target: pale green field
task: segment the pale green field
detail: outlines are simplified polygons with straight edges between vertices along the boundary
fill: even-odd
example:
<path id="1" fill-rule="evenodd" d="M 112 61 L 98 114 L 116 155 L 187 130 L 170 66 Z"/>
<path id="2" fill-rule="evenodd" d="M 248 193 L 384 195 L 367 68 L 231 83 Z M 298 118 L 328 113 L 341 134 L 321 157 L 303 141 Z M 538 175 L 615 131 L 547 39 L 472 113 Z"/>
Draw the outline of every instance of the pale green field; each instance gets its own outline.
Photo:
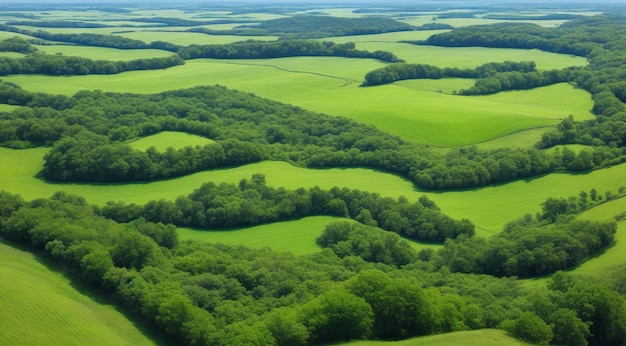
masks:
<path id="1" fill-rule="evenodd" d="M 31 253 L 19 250 L 0 242 L 0 307 L 0 344 L 5 345 L 147 345 L 156 343 L 147 337 L 123 315 L 111 305 L 96 301 L 78 291 L 67 277 L 45 266 Z"/>
<path id="2" fill-rule="evenodd" d="M 364 42 L 356 42 L 356 48 L 371 51 L 380 50 L 393 52 L 397 56 L 409 63 L 429 64 L 440 67 L 472 68 L 490 62 L 517 61 L 534 61 L 538 70 L 562 69 L 571 66 L 584 66 L 588 64 L 585 58 L 570 55 L 545 52 L 535 49 L 515 49 L 472 47 L 445 47 L 418 45 L 396 42 L 380 42 L 366 41 Z"/>
<path id="3" fill-rule="evenodd" d="M 524 130 L 506 135 L 484 142 L 477 144 L 477 148 L 485 150 L 492 150 L 505 147 L 528 149 L 534 148 L 536 143 L 540 141 L 545 132 L 552 129 L 551 127 L 541 127 L 537 128 Z"/>
<path id="4" fill-rule="evenodd" d="M 569 20 L 538 20 L 534 19 L 514 20 L 504 20 L 480 18 L 439 18 L 434 21 L 432 19 L 438 15 L 432 15 L 428 16 L 414 18 L 400 19 L 400 21 L 417 26 L 433 22 L 433 23 L 446 24 L 456 27 L 463 27 L 475 25 L 484 25 L 508 22 L 513 22 L 517 23 L 519 22 L 535 24 L 544 27 L 550 28 L 557 27 L 568 21 Z"/>
<path id="5" fill-rule="evenodd" d="M 345 219 L 329 216 L 314 216 L 300 219 L 267 224 L 239 229 L 212 231 L 184 228 L 177 228 L 179 239 L 188 239 L 219 243 L 248 246 L 254 248 L 270 248 L 277 251 L 288 251 L 298 255 L 314 253 L 320 250 L 315 241 L 321 234 L 327 224 L 339 220 L 353 221 L 349 219 Z M 418 242 L 406 239 L 406 241 L 417 251 L 426 248 L 438 249 L 442 245 Z"/>
<path id="6" fill-rule="evenodd" d="M 165 151 L 168 147 L 172 147 L 175 149 L 179 149 L 188 146 L 204 145 L 214 143 L 213 140 L 203 137 L 182 132 L 165 131 L 149 136 L 145 137 L 129 142 L 131 147 L 136 150 L 144 151 L 153 146 L 159 151 Z"/>
<path id="7" fill-rule="evenodd" d="M 17 33 L 4 31 L 0 31 L 0 40 L 2 40 L 15 37 L 19 37 L 25 39 L 33 39 L 33 37 L 31 36 L 21 34 Z"/>
<path id="8" fill-rule="evenodd" d="M 394 82 L 395 85 L 418 91 L 437 92 L 451 94 L 455 91 L 471 88 L 475 83 L 475 79 L 449 78 L 444 78 L 442 79 L 419 79 L 403 80 Z"/>
<path id="9" fill-rule="evenodd" d="M 318 39 L 320 41 L 331 41 L 337 43 L 341 43 L 352 42 L 356 43 L 363 42 L 397 42 L 405 40 L 424 40 L 433 35 L 449 31 L 450 30 L 431 30 L 427 31 L 405 31 L 363 35 L 341 36 Z"/>
<path id="10" fill-rule="evenodd" d="M 327 224 L 340 219 L 335 217 L 327 216 L 316 216 L 296 220 L 280 222 L 233 230 L 208 231 L 185 228 L 177 228 L 179 239 L 188 239 L 205 241 L 215 243 L 242 245 L 254 248 L 263 248 L 267 247 L 277 251 L 288 251 L 298 255 L 313 253 L 319 251 L 320 247 L 316 245 L 315 241 L 321 234 Z"/>
<path id="11" fill-rule="evenodd" d="M 201 33 L 189 32 L 167 31 L 156 31 L 159 30 L 171 30 L 168 28 L 161 28 L 163 29 L 150 30 L 142 29 L 142 31 L 125 32 L 121 33 L 115 33 L 115 35 L 124 37 L 149 43 L 156 41 L 161 41 L 173 43 L 179 45 L 186 46 L 194 44 L 200 45 L 217 44 L 224 44 L 248 40 L 250 39 L 266 41 L 274 41 L 278 38 L 275 36 L 245 36 L 223 35 L 209 35 Z"/>
<path id="12" fill-rule="evenodd" d="M 9 112 L 13 110 L 22 107 L 20 106 L 4 104 L 0 104 L 0 112 Z"/>
<path id="13" fill-rule="evenodd" d="M 65 56 L 78 56 L 95 60 L 131 61 L 129 60 L 167 57 L 172 56 L 174 53 L 168 51 L 153 49 L 120 49 L 101 47 L 82 46 L 70 45 L 41 45 L 35 47 L 40 51 L 53 55 L 59 53 Z"/>
<path id="14" fill-rule="evenodd" d="M 353 346 L 419 346 L 473 346 L 477 345 L 486 346 L 519 346 L 528 345 L 509 336 L 505 331 L 496 329 L 483 329 L 479 330 L 455 332 L 451 333 L 419 337 L 406 340 L 390 342 L 386 341 L 357 341 L 344 344 L 342 345 Z"/>
<path id="15" fill-rule="evenodd" d="M 96 75 L 63 77 L 63 82 L 56 91 L 60 93 L 71 94 L 84 89 L 98 89 L 108 91 L 150 93 L 199 85 L 219 84 L 326 114 L 346 116 L 365 123 L 373 124 L 381 129 L 413 142 L 445 146 L 455 146 L 482 142 L 525 129 L 553 125 L 571 113 L 577 121 L 594 118 L 589 111 L 593 105 L 590 95 L 565 83 L 526 91 L 503 92 L 495 95 L 466 97 L 415 90 L 393 84 L 366 88 L 360 87 L 353 79 L 380 63 L 370 60 L 327 57 L 321 58 L 299 57 L 266 60 L 251 63 L 268 65 L 245 65 L 251 61 L 200 59 L 189 61 L 184 65 L 157 71 L 134 71 L 113 75 Z M 16 75 L 2 78 L 17 84 L 30 91 L 50 92 L 50 85 L 58 83 L 59 77 L 24 75 Z"/>
<path id="16" fill-rule="evenodd" d="M 0 52 L 0 57 L 6 58 L 10 58 L 15 59 L 23 58 L 25 55 L 21 53 L 11 52 Z"/>
<path id="17" fill-rule="evenodd" d="M 443 212 L 455 218 L 469 218 L 477 227 L 477 235 L 488 236 L 499 232 L 505 223 L 529 213 L 533 214 L 541 210 L 540 204 L 550 197 L 560 197 L 577 196 L 580 191 L 594 188 L 601 193 L 625 185 L 626 164 L 582 174 L 552 174 L 530 180 L 523 180 L 470 190 L 439 192 L 418 191 L 409 181 L 394 175 L 368 169 L 354 168 L 316 170 L 296 167 L 284 162 L 264 162 L 226 169 L 201 172 L 175 179 L 151 182 L 122 184 L 51 184 L 35 178 L 41 167 L 46 148 L 15 150 L 0 148 L 0 162 L 8 162 L 0 167 L 0 186 L 7 191 L 20 194 L 27 200 L 50 196 L 60 189 L 69 193 L 85 196 L 88 202 L 101 205 L 108 201 L 123 201 L 141 204 L 151 200 L 172 200 L 181 195 L 186 195 L 207 181 L 235 183 L 256 173 L 265 173 L 268 185 L 276 187 L 284 186 L 289 189 L 306 188 L 317 186 L 327 189 L 337 186 L 373 192 L 396 198 L 403 195 L 413 201 L 424 195 L 435 201 Z"/>

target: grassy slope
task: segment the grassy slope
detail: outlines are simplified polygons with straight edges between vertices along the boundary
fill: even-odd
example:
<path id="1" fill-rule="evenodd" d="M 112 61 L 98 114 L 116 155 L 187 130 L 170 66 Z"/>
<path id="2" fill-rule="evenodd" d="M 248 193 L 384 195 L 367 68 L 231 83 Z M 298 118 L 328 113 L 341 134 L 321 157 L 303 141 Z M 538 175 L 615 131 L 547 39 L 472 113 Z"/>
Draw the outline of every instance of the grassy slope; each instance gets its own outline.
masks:
<path id="1" fill-rule="evenodd" d="M 136 150 L 144 151 L 153 146 L 159 151 L 165 151 L 168 147 L 172 147 L 176 149 L 182 148 L 188 146 L 204 145 L 214 143 L 213 140 L 203 137 L 182 132 L 165 131 L 156 134 L 138 139 L 129 143 L 132 148 Z"/>
<path id="2" fill-rule="evenodd" d="M 16 249 L 0 242 L 0 322 L 0 344 L 5 345 L 146 345 L 155 344 L 112 306 L 102 302 L 98 302 L 78 291 L 67 277 L 45 266 L 34 256 L 30 253 Z"/>
<path id="3" fill-rule="evenodd" d="M 413 201 L 422 195 L 426 195 L 437 203 L 444 213 L 456 218 L 468 218 L 478 226 L 478 235 L 489 235 L 499 232 L 505 223 L 526 213 L 540 212 L 540 204 L 550 197 L 575 196 L 582 190 L 588 191 L 593 188 L 602 193 L 607 190 L 614 190 L 625 183 L 623 179 L 626 174 L 626 164 L 582 174 L 553 174 L 529 180 L 523 180 L 475 189 L 460 191 L 430 192 L 417 190 L 409 181 L 394 175 L 368 169 L 353 168 L 316 170 L 295 167 L 283 162 L 265 162 L 233 168 L 201 172 L 180 178 L 154 182 L 123 184 L 49 184 L 34 177 L 40 169 L 46 148 L 15 150 L 0 148 L 0 162 L 10 163 L 0 166 L 0 186 L 8 191 L 21 194 L 26 199 L 51 196 L 56 190 L 64 190 L 70 193 L 84 195 L 89 203 L 101 204 L 111 200 L 124 200 L 130 203 L 143 203 L 155 199 L 173 200 L 178 196 L 187 194 L 207 181 L 235 183 L 256 173 L 265 173 L 269 185 L 277 187 L 282 186 L 291 189 L 318 185 L 323 188 L 339 186 L 380 193 L 385 196 L 397 197 L 403 195 Z"/>
<path id="4" fill-rule="evenodd" d="M 374 341 L 358 341 L 349 343 L 343 345 L 356 346 L 410 346 L 414 345 L 427 346 L 472 346 L 476 345 L 487 346 L 516 346 L 529 345 L 513 338 L 507 335 L 505 331 L 494 329 L 481 329 L 483 330 L 465 331 L 413 338 L 406 340 L 392 342 Z"/>
<path id="5" fill-rule="evenodd" d="M 170 28 L 158 28 L 160 29 L 152 30 L 144 29 L 141 31 L 126 32 L 116 34 L 116 35 L 149 43 L 155 41 L 160 41 L 169 42 L 184 46 L 195 44 L 201 45 L 208 44 L 224 44 L 248 40 L 250 39 L 268 41 L 274 41 L 279 37 L 273 36 L 244 36 L 222 35 L 209 35 L 201 33 L 186 32 L 156 31 L 159 30 L 173 30 Z"/>

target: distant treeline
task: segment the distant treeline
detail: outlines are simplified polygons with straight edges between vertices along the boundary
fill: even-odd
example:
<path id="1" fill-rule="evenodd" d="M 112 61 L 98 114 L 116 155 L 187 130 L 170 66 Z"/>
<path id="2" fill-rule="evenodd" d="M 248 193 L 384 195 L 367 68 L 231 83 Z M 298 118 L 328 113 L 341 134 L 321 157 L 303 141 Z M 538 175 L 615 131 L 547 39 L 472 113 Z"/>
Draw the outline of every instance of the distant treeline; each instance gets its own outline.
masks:
<path id="1" fill-rule="evenodd" d="M 364 86 L 371 86 L 391 83 L 399 80 L 414 79 L 439 79 L 447 77 L 460 78 L 482 78 L 491 77 L 503 72 L 513 72 L 527 73 L 535 71 L 536 66 L 534 62 L 516 62 L 506 61 L 502 63 L 495 62 L 484 64 L 473 69 L 447 68 L 440 68 L 435 66 L 423 64 L 412 64 L 404 63 L 392 64 L 367 73 L 365 76 Z"/>
<path id="2" fill-rule="evenodd" d="M 139 59 L 128 61 L 120 61 L 94 60 L 86 58 L 71 56 L 54 55 L 38 53 L 34 53 L 18 59 L 0 57 L 0 75 L 21 74 L 71 75 L 104 74 L 114 74 L 134 70 L 143 70 L 162 69 L 184 64 L 184 60 L 179 55 L 175 54 L 168 57 Z"/>
<path id="3" fill-rule="evenodd" d="M 283 40 L 285 41 L 267 42 L 249 41 L 224 45 L 194 45 L 180 48 L 178 52 L 183 59 L 205 58 L 226 59 L 260 59 L 299 56 L 335 56 L 353 58 L 372 58 L 387 62 L 397 62 L 402 61 L 393 54 L 389 52 L 379 51 L 372 52 L 355 49 L 355 44 L 350 42 L 342 44 L 336 44 L 332 42 L 322 42 L 311 40 Z"/>

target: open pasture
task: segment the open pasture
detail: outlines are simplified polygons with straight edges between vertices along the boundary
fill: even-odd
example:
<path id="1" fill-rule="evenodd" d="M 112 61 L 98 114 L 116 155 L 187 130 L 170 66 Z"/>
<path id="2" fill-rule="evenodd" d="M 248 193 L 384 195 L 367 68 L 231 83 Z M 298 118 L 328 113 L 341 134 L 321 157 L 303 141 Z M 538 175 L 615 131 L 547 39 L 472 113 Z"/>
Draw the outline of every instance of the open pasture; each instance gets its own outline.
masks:
<path id="1" fill-rule="evenodd" d="M 149 339 L 131 322 L 111 305 L 99 302 L 77 290 L 66 276 L 45 266 L 31 253 L 19 250 L 0 242 L 0 307 L 0 319 L 2 323 L 0 330 L 0 344 L 5 345 L 148 345 L 156 343 Z"/>
<path id="2" fill-rule="evenodd" d="M 276 251 L 288 251 L 298 255 L 314 253 L 321 249 L 316 243 L 316 240 L 321 234 L 327 224 L 339 220 L 353 220 L 327 216 L 313 216 L 299 219 L 248 227 L 239 229 L 211 231 L 187 228 L 177 228 L 178 237 L 182 240 L 190 239 L 216 243 L 220 243 L 236 245 L 242 245 L 253 248 L 270 248 Z M 418 242 L 406 239 L 410 246 L 418 251 L 425 248 L 438 249 L 442 245 Z"/>
<path id="3" fill-rule="evenodd" d="M 168 57 L 174 54 L 174 53 L 167 51 L 155 49 L 120 49 L 100 47 L 69 45 L 41 45 L 35 47 L 40 51 L 53 55 L 54 54 L 61 54 L 67 56 L 78 56 L 95 60 L 129 61 L 137 59 L 143 59 Z"/>
<path id="4" fill-rule="evenodd" d="M 493 95 L 467 97 L 415 90 L 393 84 L 363 88 L 354 79 L 380 63 L 372 60 L 325 57 L 280 58 L 258 61 L 200 59 L 189 61 L 184 65 L 157 71 L 134 71 L 113 75 L 96 75 L 61 77 L 22 75 L 8 76 L 3 79 L 17 84 L 30 91 L 49 92 L 51 84 L 60 85 L 56 92 L 70 95 L 82 89 L 98 89 L 108 91 L 150 93 L 199 85 L 219 84 L 326 114 L 345 116 L 366 123 L 373 124 L 381 129 L 413 142 L 442 146 L 455 146 L 482 142 L 501 136 L 525 129 L 553 125 L 571 113 L 576 120 L 591 119 L 592 100 L 587 92 L 566 84 L 561 84 L 525 91 L 505 92 Z M 64 83 L 59 84 L 60 77 Z"/>
<path id="5" fill-rule="evenodd" d="M 224 35 L 210 35 L 201 33 L 177 31 L 173 31 L 169 28 L 156 28 L 151 30 L 143 29 L 141 31 L 121 32 L 114 33 L 115 35 L 124 37 L 149 43 L 156 41 L 162 41 L 184 46 L 195 44 L 199 45 L 218 44 L 225 44 L 253 39 L 256 40 L 269 41 L 273 41 L 278 38 L 275 36 L 246 36 Z"/>
<path id="6" fill-rule="evenodd" d="M 374 51 L 379 50 L 392 52 L 402 59 L 409 63 L 427 64 L 442 67 L 473 68 L 489 62 L 520 61 L 535 61 L 538 70 L 562 69 L 571 66 L 582 66 L 587 65 L 587 59 L 571 55 L 551 53 L 533 49 L 516 49 L 473 47 L 443 47 L 394 42 L 376 42 L 366 41 L 356 43 L 357 49 Z"/>
<path id="7" fill-rule="evenodd" d="M 319 39 L 321 41 L 331 41 L 337 43 L 341 43 L 352 42 L 356 43 L 363 42 L 397 42 L 409 40 L 424 40 L 431 36 L 440 33 L 447 32 L 450 30 L 428 30 L 426 31 L 403 31 L 384 33 L 376 34 L 343 36 L 331 37 Z"/>
<path id="8" fill-rule="evenodd" d="M 20 107 L 20 106 L 4 104 L 0 104 L 0 112 L 9 112 Z"/>
<path id="9" fill-rule="evenodd" d="M 203 145 L 214 143 L 213 140 L 203 137 L 182 132 L 165 131 L 129 142 L 129 145 L 136 150 L 144 151 L 151 147 L 155 147 L 157 150 L 162 152 L 171 147 L 175 149 L 179 149 L 188 146 L 194 147 L 197 145 L 205 146 Z"/>
<path id="10" fill-rule="evenodd" d="M 187 239 L 197 240 L 215 243 L 221 243 L 235 245 L 242 245 L 254 248 L 262 248 L 267 247 L 277 251 L 288 251 L 298 255 L 313 253 L 319 251 L 320 247 L 315 243 L 317 237 L 319 237 L 327 224 L 340 219 L 335 217 L 327 216 L 316 216 L 301 219 L 261 225 L 239 229 L 214 231 L 199 230 L 187 228 L 177 228 L 178 237 L 182 240 Z"/>
<path id="11" fill-rule="evenodd" d="M 316 169 L 299 168 L 284 162 L 269 161 L 232 168 L 200 172 L 175 179 L 147 182 L 120 184 L 61 184 L 45 182 L 34 177 L 41 169 L 46 148 L 15 150 L 0 148 L 0 161 L 9 163 L 0 167 L 0 185 L 8 192 L 21 194 L 26 200 L 51 196 L 55 191 L 63 190 L 69 193 L 84 196 L 89 203 L 102 205 L 108 201 L 123 201 L 140 204 L 159 199 L 172 200 L 181 195 L 186 195 L 207 181 L 237 183 L 242 179 L 248 179 L 255 173 L 265 174 L 268 185 L 293 189 L 317 186 L 327 189 L 337 186 L 368 191 L 395 198 L 404 196 L 413 201 L 424 195 L 436 202 L 443 212 L 455 218 L 469 218 L 477 227 L 477 234 L 487 236 L 500 232 L 505 223 L 529 213 L 533 214 L 541 210 L 540 204 L 550 197 L 562 197 L 577 196 L 581 190 L 589 191 L 594 187 L 600 194 L 625 184 L 623 178 L 626 174 L 626 164 L 582 174 L 551 174 L 533 179 L 523 180 L 468 190 L 437 192 L 417 190 L 411 182 L 398 176 L 370 169 L 356 168 Z"/>
<path id="12" fill-rule="evenodd" d="M 7 58 L 16 59 L 23 58 L 25 54 L 13 52 L 0 52 L 0 58 Z"/>
<path id="13" fill-rule="evenodd" d="M 355 341 L 341 345 L 348 346 L 412 346 L 416 345 L 425 346 L 471 346 L 475 345 L 490 346 L 518 346 L 529 345 L 511 337 L 504 330 L 492 329 L 481 329 L 479 330 L 455 332 L 414 338 L 400 341 Z"/>

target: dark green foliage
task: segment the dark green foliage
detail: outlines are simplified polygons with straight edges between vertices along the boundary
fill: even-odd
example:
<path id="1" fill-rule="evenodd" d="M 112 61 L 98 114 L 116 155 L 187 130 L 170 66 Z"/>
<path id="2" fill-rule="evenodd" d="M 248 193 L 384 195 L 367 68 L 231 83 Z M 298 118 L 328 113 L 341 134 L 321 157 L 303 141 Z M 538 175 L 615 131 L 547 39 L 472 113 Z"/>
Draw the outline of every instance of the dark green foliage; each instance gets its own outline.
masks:
<path id="1" fill-rule="evenodd" d="M 397 62 L 402 61 L 393 54 L 389 52 L 378 51 L 374 52 L 364 51 L 355 49 L 354 43 L 336 44 L 332 42 L 323 42 L 312 40 L 280 40 L 282 41 L 270 42 L 248 41 L 224 45 L 215 44 L 213 45 L 193 45 L 186 47 L 180 48 L 178 52 L 182 58 L 187 59 L 203 58 L 226 59 L 261 59 L 300 56 L 335 56 L 351 58 L 373 58 L 388 62 Z"/>
<path id="2" fill-rule="evenodd" d="M 396 234 L 382 231 L 356 223 L 352 223 L 345 221 L 329 223 L 322 234 L 316 241 L 319 246 L 331 248 L 339 257 L 343 258 L 347 256 L 358 256 L 369 262 L 381 262 L 390 265 L 401 266 L 413 262 L 417 257 L 415 250 L 406 242 Z"/>
<path id="3" fill-rule="evenodd" d="M 524 277 L 548 274 L 571 267 L 581 262 L 589 256 L 608 246 L 613 242 L 616 229 L 616 222 L 570 221 L 546 226 L 534 221 L 529 216 L 517 222 L 508 224 L 503 232 L 487 239 L 461 237 L 455 240 L 448 240 L 438 254 L 442 263 L 453 271 L 464 272 L 484 273 L 499 276 L 520 276 Z"/>
<path id="4" fill-rule="evenodd" d="M 383 229 L 397 233 L 405 237 L 424 241 L 441 242 L 448 238 L 454 238 L 462 234 L 474 235 L 474 225 L 466 219 L 457 221 L 441 213 L 434 203 L 424 197 L 418 202 L 410 203 L 404 199 L 396 200 L 357 190 L 334 188 L 328 191 L 318 188 L 291 190 L 267 187 L 263 174 L 255 174 L 251 180 L 243 179 L 238 185 L 206 183 L 187 196 L 181 196 L 174 202 L 162 200 L 149 202 L 143 206 L 128 206 L 123 203 L 109 203 L 100 210 L 101 214 L 121 222 L 127 222 L 140 215 L 149 221 L 204 228 L 225 228 L 245 226 L 315 215 L 330 215 L 355 218 L 368 213 L 370 222 L 375 222 Z M 367 260 L 395 265 L 405 265 L 416 258 L 414 251 L 395 234 L 372 233 L 366 228 L 339 223 L 331 225 L 319 241 L 321 246 L 331 246 L 339 256 L 357 255 Z"/>
<path id="5" fill-rule="evenodd" d="M 114 74 L 134 70 L 139 70 L 162 69 L 183 64 L 185 63 L 179 56 L 175 54 L 169 57 L 140 59 L 129 61 L 117 61 L 95 60 L 79 57 L 68 57 L 60 55 L 53 55 L 38 53 L 33 53 L 22 58 L 16 59 L 4 57 L 0 57 L 0 75 L 19 74 L 71 75 L 102 74 Z"/>
<path id="6" fill-rule="evenodd" d="M 522 340 L 533 344 L 542 345 L 547 345 L 553 338 L 553 333 L 550 326 L 548 325 L 534 313 L 530 312 L 525 312 L 510 324 L 507 328 L 512 335 Z"/>
<path id="7" fill-rule="evenodd" d="M 263 29 L 267 35 L 276 35 L 282 38 L 318 38 L 334 36 L 342 36 L 372 34 L 399 31 L 410 31 L 415 28 L 408 24 L 404 23 L 382 16 L 377 16 L 362 18 L 348 18 L 325 16 L 303 15 L 289 17 L 276 19 L 265 21 L 257 25 L 252 25 L 240 26 L 239 28 Z"/>
<path id="8" fill-rule="evenodd" d="M 0 52 L 16 52 L 25 54 L 34 52 L 36 49 L 30 45 L 27 41 L 22 38 L 16 36 L 16 37 L 11 38 L 0 41 Z"/>

